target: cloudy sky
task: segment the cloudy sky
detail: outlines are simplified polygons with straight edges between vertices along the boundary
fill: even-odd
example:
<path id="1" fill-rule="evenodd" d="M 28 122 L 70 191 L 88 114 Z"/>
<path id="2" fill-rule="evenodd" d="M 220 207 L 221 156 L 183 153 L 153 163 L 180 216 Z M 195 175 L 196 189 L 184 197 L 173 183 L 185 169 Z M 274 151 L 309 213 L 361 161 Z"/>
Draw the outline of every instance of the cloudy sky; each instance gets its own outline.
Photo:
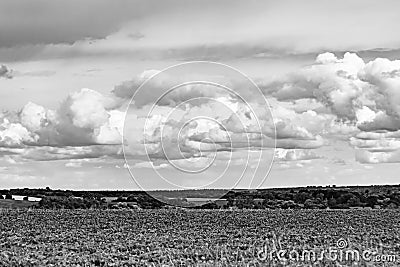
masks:
<path id="1" fill-rule="evenodd" d="M 97 0 L 77 1 L 26 0 L 16 1 L 0 1 L 0 165 L 0 183 L 2 188 L 25 187 L 43 187 L 79 189 L 134 189 L 139 187 L 131 178 L 129 170 L 148 188 L 169 188 L 168 183 L 160 183 L 159 175 L 166 176 L 183 187 L 204 186 L 222 173 L 226 176 L 211 186 L 232 186 L 232 177 L 253 176 L 260 180 L 270 170 L 268 178 L 257 186 L 265 187 L 338 184 L 399 184 L 397 174 L 400 170 L 400 38 L 395 29 L 400 22 L 398 1 L 258 1 L 159 1 Z M 180 71 L 159 72 L 165 68 L 190 61 L 210 61 L 219 62 L 241 71 L 255 82 L 262 95 L 258 95 L 252 84 L 235 78 L 219 69 L 200 65 Z M 199 84 L 184 86 L 156 101 L 169 87 L 195 79 L 211 81 L 229 86 L 235 95 L 214 86 Z M 153 76 L 142 88 L 137 99 L 130 101 L 140 85 Z M 187 168 L 199 170 L 208 166 L 207 172 L 191 173 Z M 249 186 L 247 178 L 239 186 Z M 196 116 L 208 117 L 193 121 Z"/>

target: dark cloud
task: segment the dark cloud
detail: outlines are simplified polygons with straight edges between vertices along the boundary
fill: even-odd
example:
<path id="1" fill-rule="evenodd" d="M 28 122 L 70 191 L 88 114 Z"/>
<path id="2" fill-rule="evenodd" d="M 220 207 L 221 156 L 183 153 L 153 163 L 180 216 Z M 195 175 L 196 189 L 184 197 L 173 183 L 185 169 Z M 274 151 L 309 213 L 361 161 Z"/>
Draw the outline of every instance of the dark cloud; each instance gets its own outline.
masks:
<path id="1" fill-rule="evenodd" d="M 1 36 L 0 43 L 0 47 L 8 47 L 29 45 L 44 44 L 73 43 L 79 40 L 86 39 L 101 39 L 118 30 L 125 22 L 139 17 L 146 10 L 150 9 L 150 6 L 141 1 L 134 1 L 118 0 L 112 3 L 105 0 L 89 0 L 84 2 L 76 0 L 64 1 L 39 0 L 33 2 L 28 0 L 20 1 L 0 1 L 0 30 Z"/>

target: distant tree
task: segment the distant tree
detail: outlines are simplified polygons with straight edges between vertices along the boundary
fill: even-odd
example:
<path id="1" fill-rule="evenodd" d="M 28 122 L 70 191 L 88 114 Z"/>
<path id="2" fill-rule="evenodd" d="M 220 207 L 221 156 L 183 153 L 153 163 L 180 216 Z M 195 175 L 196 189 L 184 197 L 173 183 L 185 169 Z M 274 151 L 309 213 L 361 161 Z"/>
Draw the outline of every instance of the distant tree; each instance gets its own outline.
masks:
<path id="1" fill-rule="evenodd" d="M 331 208 L 335 208 L 337 206 L 337 202 L 335 198 L 330 198 L 328 201 L 328 206 Z"/>
<path id="2" fill-rule="evenodd" d="M 359 198 L 355 196 L 352 196 L 347 202 L 350 207 L 355 207 L 360 206 L 361 203 Z"/>
<path id="3" fill-rule="evenodd" d="M 340 204 L 347 204 L 349 200 L 350 199 L 355 196 L 353 194 L 349 192 L 344 192 L 346 193 L 342 193 L 337 199 L 337 203 Z"/>
<path id="4" fill-rule="evenodd" d="M 324 199 L 325 195 L 322 193 L 318 193 L 316 196 L 316 198 L 322 201 Z"/>
<path id="5" fill-rule="evenodd" d="M 375 195 L 371 195 L 366 198 L 366 202 L 369 207 L 375 207 L 373 206 L 378 204 L 378 196 Z"/>
<path id="6" fill-rule="evenodd" d="M 120 196 L 115 200 L 112 201 L 115 202 L 126 202 L 126 199 L 124 197 Z"/>
<path id="7" fill-rule="evenodd" d="M 2 194 L 0 194 L 0 199 L 4 199 L 4 198 Z"/>
<path id="8" fill-rule="evenodd" d="M 5 195 L 5 199 L 10 199 L 11 200 L 12 199 L 12 195 L 8 193 Z"/>
<path id="9" fill-rule="evenodd" d="M 300 192 L 294 196 L 294 201 L 298 203 L 304 203 L 307 199 L 311 198 L 311 195 L 307 192 Z"/>
<path id="10" fill-rule="evenodd" d="M 275 199 L 274 195 L 273 194 L 269 192 L 266 192 L 261 196 L 265 199 Z"/>
<path id="11" fill-rule="evenodd" d="M 130 195 L 127 197 L 127 201 L 130 202 L 136 202 L 137 201 L 135 196 L 134 195 Z"/>
<path id="12" fill-rule="evenodd" d="M 29 200 L 28 196 L 27 196 L 23 197 L 24 202 L 25 201 L 28 201 Z"/>
<path id="13" fill-rule="evenodd" d="M 315 208 L 314 202 L 313 199 L 307 199 L 304 203 L 305 208 L 307 208 L 311 209 Z"/>
<path id="14" fill-rule="evenodd" d="M 314 209 L 323 209 L 328 207 L 328 204 L 326 200 L 324 201 L 318 198 L 314 199 L 307 199 L 304 203 L 305 208 Z"/>
<path id="15" fill-rule="evenodd" d="M 217 204 L 213 202 L 208 202 L 210 203 L 207 203 L 201 206 L 201 208 L 206 209 L 217 209 L 219 208 Z"/>

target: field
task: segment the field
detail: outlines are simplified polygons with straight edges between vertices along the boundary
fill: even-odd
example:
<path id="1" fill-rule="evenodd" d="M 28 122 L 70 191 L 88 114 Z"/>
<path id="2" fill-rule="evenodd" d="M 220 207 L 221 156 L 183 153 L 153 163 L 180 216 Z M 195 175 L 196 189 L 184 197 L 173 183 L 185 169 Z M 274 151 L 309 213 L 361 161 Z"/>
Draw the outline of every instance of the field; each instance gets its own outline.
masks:
<path id="1" fill-rule="evenodd" d="M 36 205 L 38 204 L 35 202 L 34 202 L 19 200 L 1 199 L 0 200 L 0 209 L 20 209 L 32 207 Z"/>
<path id="2" fill-rule="evenodd" d="M 60 210 L 1 210 L 0 237 L 0 266 L 36 266 L 40 265 L 65 266 L 340 266 L 379 266 L 399 266 L 400 246 L 400 218 L 398 210 L 246 210 L 228 211 L 196 210 L 140 210 L 136 211 Z M 358 251 L 361 259 L 345 257 L 347 251 Z M 315 258 L 305 256 L 304 251 L 317 253 Z"/>

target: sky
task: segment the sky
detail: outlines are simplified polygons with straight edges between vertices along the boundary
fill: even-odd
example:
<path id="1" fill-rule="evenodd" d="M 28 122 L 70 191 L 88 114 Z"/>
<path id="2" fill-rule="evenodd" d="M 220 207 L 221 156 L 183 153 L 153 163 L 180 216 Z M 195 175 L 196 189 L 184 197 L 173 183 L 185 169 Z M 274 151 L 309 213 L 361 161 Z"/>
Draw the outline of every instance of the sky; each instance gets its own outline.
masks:
<path id="1" fill-rule="evenodd" d="M 26 0 L 16 1 L 0 1 L 0 184 L 2 188 L 29 187 L 47 187 L 69 189 L 164 189 L 232 187 L 252 188 L 318 185 L 345 185 L 400 184 L 396 174 L 400 171 L 400 37 L 396 32 L 396 25 L 400 25 L 400 3 L 396 1 L 320 1 L 210 1 L 159 1 L 97 0 L 77 1 Z M 178 85 L 172 92 L 166 90 Z M 178 86 L 193 81 L 197 83 Z"/>

